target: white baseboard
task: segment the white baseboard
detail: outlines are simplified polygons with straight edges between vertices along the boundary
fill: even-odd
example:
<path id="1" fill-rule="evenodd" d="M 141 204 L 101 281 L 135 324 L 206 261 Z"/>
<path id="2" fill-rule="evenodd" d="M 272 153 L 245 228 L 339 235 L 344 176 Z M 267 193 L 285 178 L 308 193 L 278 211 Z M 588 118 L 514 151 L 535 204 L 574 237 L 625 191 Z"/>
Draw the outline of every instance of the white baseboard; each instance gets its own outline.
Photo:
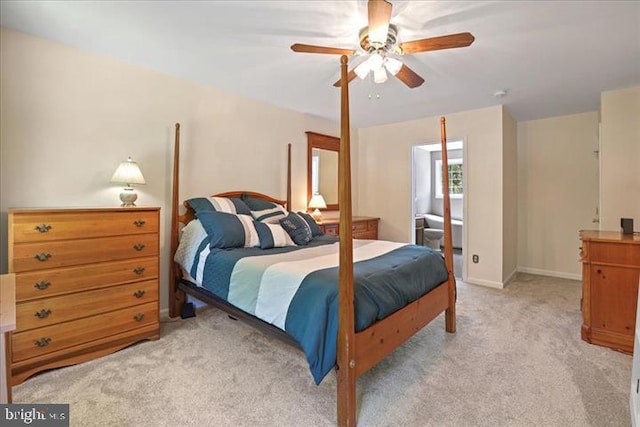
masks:
<path id="1" fill-rule="evenodd" d="M 577 274 L 562 272 L 553 271 L 534 268 L 526 267 L 518 267 L 517 272 L 527 273 L 531 274 L 547 276 L 560 278 L 581 281 L 582 279 L 582 274 Z"/>
<path id="2" fill-rule="evenodd" d="M 169 315 L 169 309 L 167 308 L 163 308 L 165 309 L 161 309 L 159 314 L 160 320 L 161 321 L 166 321 L 171 319 Z"/>
<path id="3" fill-rule="evenodd" d="M 488 280 L 472 278 L 473 277 L 467 277 L 467 279 L 463 281 L 466 283 L 478 285 L 498 289 L 502 289 L 504 288 L 504 284 L 500 282 L 488 281 Z"/>

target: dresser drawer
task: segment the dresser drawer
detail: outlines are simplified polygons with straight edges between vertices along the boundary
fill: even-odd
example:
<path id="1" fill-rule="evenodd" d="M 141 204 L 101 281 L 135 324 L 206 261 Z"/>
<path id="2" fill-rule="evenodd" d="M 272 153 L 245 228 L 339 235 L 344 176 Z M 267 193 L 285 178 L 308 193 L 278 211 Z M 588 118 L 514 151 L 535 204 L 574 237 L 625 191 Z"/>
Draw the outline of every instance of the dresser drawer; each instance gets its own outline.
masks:
<path id="1" fill-rule="evenodd" d="M 158 257 L 140 258 L 122 261 L 108 262 L 73 267 L 69 267 L 20 273 L 16 277 L 16 301 L 22 301 L 38 298 L 48 297 L 73 292 L 92 289 L 135 281 L 146 280 L 158 277 Z"/>
<path id="2" fill-rule="evenodd" d="M 377 240 L 377 231 L 366 231 L 368 232 L 364 232 L 358 233 L 353 235 L 354 239 L 367 240 Z"/>
<path id="3" fill-rule="evenodd" d="M 353 222 L 352 225 L 352 233 L 354 234 L 366 232 L 368 231 L 368 222 L 366 221 L 361 221 L 359 222 Z"/>
<path id="4" fill-rule="evenodd" d="M 12 361 L 16 362 L 41 355 L 114 335 L 158 322 L 158 302 L 151 302 L 145 304 L 82 319 L 23 332 L 12 334 Z"/>
<path id="5" fill-rule="evenodd" d="M 633 267 L 640 267 L 640 245 L 634 244 L 620 244 L 605 242 L 599 242 L 596 244 L 590 244 L 588 251 L 583 250 L 585 253 L 585 258 L 590 260 L 593 263 L 600 263 L 622 265 Z"/>
<path id="6" fill-rule="evenodd" d="M 13 267 L 11 271 L 17 273 L 22 272 L 98 262 L 111 261 L 153 256 L 158 254 L 158 234 L 141 234 L 136 235 L 90 239 L 59 241 L 39 243 L 25 243 L 14 246 L 13 261 Z"/>
<path id="7" fill-rule="evenodd" d="M 338 236 L 339 234 L 339 229 L 337 224 L 331 224 L 329 225 L 324 225 L 324 231 L 326 235 L 331 236 Z"/>
<path id="8" fill-rule="evenodd" d="M 127 235 L 149 233 L 157 230 L 159 220 L 157 211 L 150 211 L 135 210 L 131 211 L 91 211 L 63 212 L 59 213 L 53 212 L 43 212 L 23 213 L 14 216 L 12 222 L 13 226 L 12 230 L 14 243 L 38 242 L 69 239 Z"/>
<path id="9" fill-rule="evenodd" d="M 91 291 L 31 301 L 17 304 L 16 311 L 17 332 L 23 331 L 95 315 L 105 312 L 141 304 L 158 300 L 158 280 L 153 280 L 134 283 Z"/>

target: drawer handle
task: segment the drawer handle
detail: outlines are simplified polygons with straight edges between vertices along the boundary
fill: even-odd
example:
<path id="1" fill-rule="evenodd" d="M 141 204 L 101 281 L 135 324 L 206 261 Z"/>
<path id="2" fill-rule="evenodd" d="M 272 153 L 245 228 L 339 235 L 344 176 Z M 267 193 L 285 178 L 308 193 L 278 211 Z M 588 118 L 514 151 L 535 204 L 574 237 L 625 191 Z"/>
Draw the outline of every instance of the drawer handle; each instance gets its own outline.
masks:
<path id="1" fill-rule="evenodd" d="M 136 267 L 133 271 L 136 275 L 140 275 L 144 273 L 145 269 L 145 267 Z"/>
<path id="2" fill-rule="evenodd" d="M 35 316 L 39 318 L 39 319 L 43 319 L 49 316 L 52 312 L 50 309 L 43 309 L 35 313 Z"/>
<path id="3" fill-rule="evenodd" d="M 133 295 L 137 298 L 141 298 L 145 293 L 145 291 L 143 290 L 137 290 Z"/>
<path id="4" fill-rule="evenodd" d="M 51 284 L 50 282 L 42 280 L 34 284 L 34 288 L 36 288 L 40 290 L 44 290 L 48 288 Z"/>
<path id="5" fill-rule="evenodd" d="M 36 345 L 39 347 L 44 347 L 48 345 L 51 341 L 51 338 L 47 337 L 43 337 L 35 341 L 35 345 Z"/>
<path id="6" fill-rule="evenodd" d="M 145 245 L 141 243 L 137 243 L 137 244 L 133 246 L 134 249 L 138 251 L 142 251 L 145 247 Z"/>
<path id="7" fill-rule="evenodd" d="M 144 317 L 144 314 L 143 313 L 139 313 L 135 315 L 134 318 L 137 321 L 142 321 Z"/>
<path id="8" fill-rule="evenodd" d="M 52 229 L 52 226 L 48 224 L 40 224 L 42 225 L 37 225 L 35 228 L 38 232 L 43 233 L 45 233 Z"/>
<path id="9" fill-rule="evenodd" d="M 43 253 L 45 252 L 37 254 L 36 253 L 35 258 L 38 260 L 42 262 L 46 261 L 53 256 L 49 253 Z"/>
<path id="10" fill-rule="evenodd" d="M 139 219 L 133 222 L 136 227 L 143 227 L 146 222 L 145 220 Z"/>

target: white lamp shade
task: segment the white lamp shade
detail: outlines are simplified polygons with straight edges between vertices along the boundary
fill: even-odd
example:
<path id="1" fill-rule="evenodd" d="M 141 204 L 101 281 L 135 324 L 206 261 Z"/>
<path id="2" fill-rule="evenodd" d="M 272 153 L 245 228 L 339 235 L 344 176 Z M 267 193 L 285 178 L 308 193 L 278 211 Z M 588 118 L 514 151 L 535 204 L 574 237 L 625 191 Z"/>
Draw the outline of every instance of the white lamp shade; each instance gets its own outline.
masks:
<path id="1" fill-rule="evenodd" d="M 370 71 L 370 67 L 369 60 L 366 60 L 357 66 L 354 70 L 357 76 L 361 79 L 365 79 Z"/>
<path id="2" fill-rule="evenodd" d="M 314 209 L 322 209 L 327 207 L 326 203 L 322 195 L 319 194 L 314 194 L 309 202 L 309 208 Z"/>
<path id="3" fill-rule="evenodd" d="M 386 58 L 384 64 L 385 67 L 390 74 L 394 76 L 399 72 L 403 65 L 402 62 L 394 58 Z"/>
<path id="4" fill-rule="evenodd" d="M 127 161 L 121 162 L 111 178 L 111 182 L 116 183 L 123 183 L 128 185 L 126 186 L 130 186 L 130 184 L 146 184 L 145 180 L 139 167 L 137 163 L 132 161 L 130 156 Z"/>
<path id="5" fill-rule="evenodd" d="M 383 83 L 387 81 L 388 77 L 386 72 L 384 68 L 380 66 L 380 68 L 374 70 L 374 82 L 377 83 Z"/>

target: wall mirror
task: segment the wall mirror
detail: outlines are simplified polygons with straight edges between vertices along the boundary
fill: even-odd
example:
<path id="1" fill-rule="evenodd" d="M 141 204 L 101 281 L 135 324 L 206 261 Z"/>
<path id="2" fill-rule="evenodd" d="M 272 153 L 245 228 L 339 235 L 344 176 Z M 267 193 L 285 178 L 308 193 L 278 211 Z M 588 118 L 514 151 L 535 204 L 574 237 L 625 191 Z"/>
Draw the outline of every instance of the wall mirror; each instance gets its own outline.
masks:
<path id="1" fill-rule="evenodd" d="M 327 206 L 326 210 L 339 210 L 338 197 L 338 161 L 340 146 L 340 138 L 334 137 L 312 132 L 306 132 L 308 140 L 307 177 L 307 206 L 313 194 L 319 194 L 323 196 Z"/>

